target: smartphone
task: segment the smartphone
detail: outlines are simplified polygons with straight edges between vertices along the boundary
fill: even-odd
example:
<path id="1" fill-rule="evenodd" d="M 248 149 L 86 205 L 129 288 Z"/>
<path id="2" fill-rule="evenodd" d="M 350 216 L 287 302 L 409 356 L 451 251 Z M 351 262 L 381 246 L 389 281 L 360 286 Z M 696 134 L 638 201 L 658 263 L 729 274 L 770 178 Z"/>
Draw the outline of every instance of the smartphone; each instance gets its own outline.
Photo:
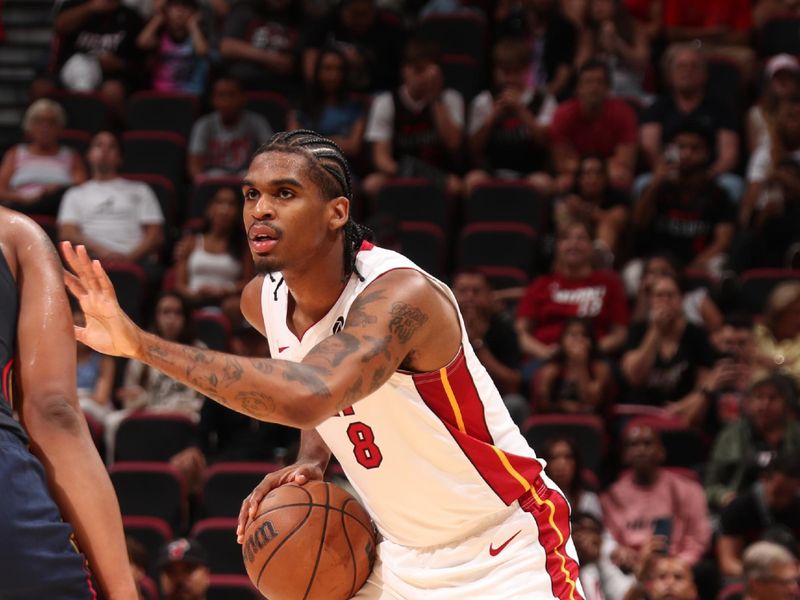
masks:
<path id="1" fill-rule="evenodd" d="M 665 544 L 661 553 L 667 554 L 671 545 L 672 522 L 672 518 L 667 517 L 656 519 L 653 523 L 653 535 L 663 537 L 665 540 Z"/>

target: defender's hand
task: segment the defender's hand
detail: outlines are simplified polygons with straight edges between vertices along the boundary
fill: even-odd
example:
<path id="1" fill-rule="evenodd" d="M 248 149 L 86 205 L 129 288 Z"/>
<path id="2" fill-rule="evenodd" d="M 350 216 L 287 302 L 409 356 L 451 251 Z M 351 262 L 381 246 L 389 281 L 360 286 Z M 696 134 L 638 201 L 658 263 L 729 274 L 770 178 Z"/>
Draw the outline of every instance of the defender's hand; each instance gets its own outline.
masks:
<path id="1" fill-rule="evenodd" d="M 116 356 L 134 357 L 140 346 L 140 330 L 121 309 L 111 282 L 99 261 L 90 259 L 85 247 L 81 245 L 74 249 L 70 242 L 62 242 L 61 247 L 62 253 L 72 273 L 65 271 L 65 282 L 67 287 L 79 302 L 87 323 L 84 327 L 75 327 L 76 338 L 81 342 L 104 354 Z"/>

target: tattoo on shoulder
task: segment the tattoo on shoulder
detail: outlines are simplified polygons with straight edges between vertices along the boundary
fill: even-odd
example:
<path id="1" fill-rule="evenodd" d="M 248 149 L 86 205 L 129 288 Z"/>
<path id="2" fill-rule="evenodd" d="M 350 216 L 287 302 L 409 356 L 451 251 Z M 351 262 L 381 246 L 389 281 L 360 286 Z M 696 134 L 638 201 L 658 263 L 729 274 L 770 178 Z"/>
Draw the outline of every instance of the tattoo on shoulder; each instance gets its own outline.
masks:
<path id="1" fill-rule="evenodd" d="M 377 322 L 377 317 L 366 312 L 365 308 L 376 301 L 384 299 L 385 295 L 383 289 L 378 289 L 362 295 L 357 298 L 352 305 L 348 314 L 348 325 L 354 327 L 364 327 Z"/>
<path id="2" fill-rule="evenodd" d="M 417 330 L 427 322 L 428 317 L 421 309 L 405 303 L 397 302 L 392 304 L 391 311 L 391 319 L 389 325 L 390 331 L 395 334 L 402 343 L 406 343 L 414 334 Z"/>
<path id="3" fill-rule="evenodd" d="M 391 359 L 391 353 L 389 347 L 392 338 L 391 334 L 381 338 L 366 335 L 362 337 L 370 346 L 368 350 L 363 354 L 361 361 L 363 363 L 367 363 L 379 355 L 383 355 L 383 358 L 388 361 Z"/>
<path id="4" fill-rule="evenodd" d="M 338 407 L 338 410 L 342 410 L 351 405 L 361 398 L 362 394 L 363 381 L 363 377 L 359 376 L 357 380 L 344 392 L 341 403 Z"/>

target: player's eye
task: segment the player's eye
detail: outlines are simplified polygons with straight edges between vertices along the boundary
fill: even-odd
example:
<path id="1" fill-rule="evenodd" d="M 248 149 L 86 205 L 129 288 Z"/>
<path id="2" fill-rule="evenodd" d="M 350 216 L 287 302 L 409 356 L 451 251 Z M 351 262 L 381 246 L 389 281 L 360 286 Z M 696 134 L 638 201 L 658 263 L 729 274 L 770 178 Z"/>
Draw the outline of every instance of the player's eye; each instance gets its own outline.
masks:
<path id="1" fill-rule="evenodd" d="M 245 199 L 250 200 L 257 200 L 259 195 L 258 191 L 253 188 L 248 188 L 244 193 Z"/>
<path id="2" fill-rule="evenodd" d="M 289 199 L 294 197 L 294 194 L 292 190 L 285 188 L 281 188 L 278 192 L 278 196 L 283 199 Z"/>

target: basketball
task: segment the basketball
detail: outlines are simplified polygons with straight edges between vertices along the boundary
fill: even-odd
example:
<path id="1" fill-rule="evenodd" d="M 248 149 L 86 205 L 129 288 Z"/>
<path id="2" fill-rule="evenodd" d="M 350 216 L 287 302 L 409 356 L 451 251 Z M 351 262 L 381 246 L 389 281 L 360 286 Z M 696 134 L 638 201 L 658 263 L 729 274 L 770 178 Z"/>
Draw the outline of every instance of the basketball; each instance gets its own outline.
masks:
<path id="1" fill-rule="evenodd" d="M 244 563 L 250 579 L 262 594 L 270 600 L 345 600 L 352 597 L 365 582 L 372 568 L 376 549 L 376 542 L 374 526 L 366 510 L 352 495 L 334 484 L 318 481 L 310 481 L 304 485 L 286 484 L 271 491 L 260 503 L 256 516 L 247 526 L 242 550 Z"/>

